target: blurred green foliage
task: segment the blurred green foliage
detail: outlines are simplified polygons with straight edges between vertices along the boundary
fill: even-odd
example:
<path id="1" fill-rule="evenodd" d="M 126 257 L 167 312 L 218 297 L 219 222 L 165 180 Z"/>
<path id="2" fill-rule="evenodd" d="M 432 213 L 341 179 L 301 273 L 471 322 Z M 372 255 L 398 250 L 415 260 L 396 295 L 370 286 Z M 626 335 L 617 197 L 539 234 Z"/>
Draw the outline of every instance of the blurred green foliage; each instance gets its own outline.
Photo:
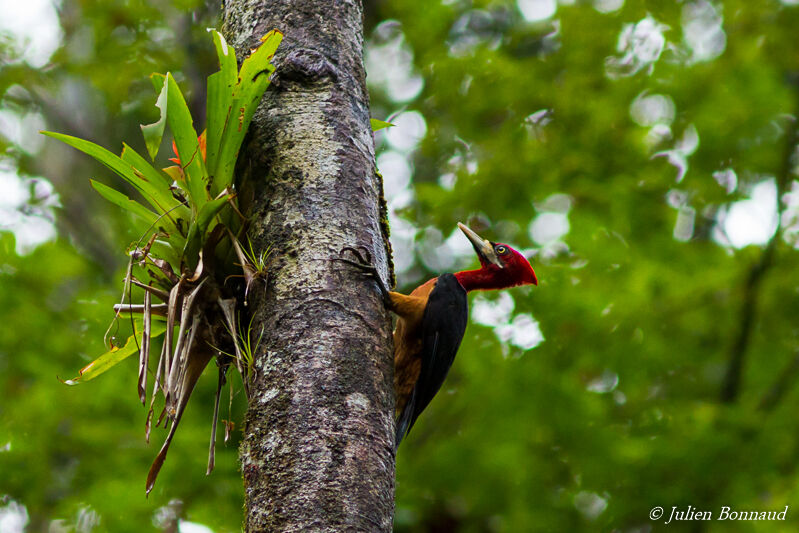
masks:
<path id="1" fill-rule="evenodd" d="M 439 273 L 436 264 L 467 266 L 470 260 L 439 244 L 463 220 L 494 241 L 506 242 L 530 254 L 541 283 L 537 288 L 511 290 L 513 309 L 495 321 L 475 318 L 477 309 L 509 302 L 496 294 L 473 296 L 473 319 L 447 384 L 400 448 L 397 465 L 397 530 L 482 532 L 650 530 L 795 531 L 799 509 L 790 508 L 785 522 L 714 522 L 665 524 L 648 519 L 653 506 L 707 509 L 780 510 L 798 500 L 799 423 L 794 415 L 799 375 L 799 290 L 795 227 L 797 162 L 785 142 L 797 109 L 799 7 L 785 0 L 562 2 L 548 19 L 524 20 L 535 1 L 367 2 L 367 51 L 389 68 L 368 70 L 374 116 L 398 124 L 377 134 L 379 163 L 398 155 L 412 171 L 412 182 L 393 207 L 395 250 L 402 255 L 401 290 Z M 143 443 L 144 411 L 136 401 L 134 362 L 80 388 L 58 384 L 98 353 L 123 270 L 126 219 L 91 192 L 86 178 L 109 174 L 50 141 L 36 154 L 5 139 L 2 148 L 23 174 L 52 180 L 62 206 L 57 213 L 58 239 L 19 257 L 9 233 L 0 242 L 0 492 L 27 507 L 33 532 L 58 519 L 74 524 L 89 506 L 102 520 L 97 530 L 140 531 L 151 529 L 159 509 L 175 498 L 183 501 L 183 517 L 223 532 L 240 528 L 242 495 L 234 442 L 219 450 L 213 476 L 203 476 L 215 377 L 203 376 L 153 495 L 143 499 L 144 476 L 158 445 Z M 9 59 L 0 66 L 3 109 L 40 112 L 49 128 L 113 145 L 140 138 L 137 125 L 157 119 L 146 75 L 169 68 L 200 103 L 204 77 L 216 67 L 204 28 L 216 25 L 217 5 L 140 3 L 114 4 L 94 0 L 62 3 L 63 42 L 46 68 L 36 70 Z M 722 233 L 737 229 L 724 221 L 765 182 L 777 193 L 783 224 L 769 248 L 766 237 L 734 248 Z M 544 340 L 539 343 L 515 340 L 519 316 L 535 318 Z M 735 354 L 742 354 L 741 376 L 724 402 L 721 391 Z M 387 184 L 402 183 L 402 173 L 380 164 Z M 243 401 L 234 402 L 234 420 L 241 420 Z M 404 142 L 403 133 L 419 133 L 419 142 Z M 12 59 L 12 45 L 3 40 L 0 50 Z"/>

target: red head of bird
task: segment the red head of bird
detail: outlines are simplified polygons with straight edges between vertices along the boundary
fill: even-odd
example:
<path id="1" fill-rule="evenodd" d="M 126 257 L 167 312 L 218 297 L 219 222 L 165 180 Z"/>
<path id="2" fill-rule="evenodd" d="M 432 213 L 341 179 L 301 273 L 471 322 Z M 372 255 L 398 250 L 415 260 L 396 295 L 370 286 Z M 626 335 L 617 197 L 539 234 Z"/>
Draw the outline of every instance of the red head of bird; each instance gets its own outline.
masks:
<path id="1" fill-rule="evenodd" d="M 458 226 L 472 244 L 477 254 L 481 264 L 481 269 L 459 272 L 454 274 L 465 290 L 490 290 L 507 288 L 520 285 L 537 284 L 537 277 L 530 263 L 523 255 L 506 244 L 492 242 L 482 238 L 462 223 L 458 223 Z"/>

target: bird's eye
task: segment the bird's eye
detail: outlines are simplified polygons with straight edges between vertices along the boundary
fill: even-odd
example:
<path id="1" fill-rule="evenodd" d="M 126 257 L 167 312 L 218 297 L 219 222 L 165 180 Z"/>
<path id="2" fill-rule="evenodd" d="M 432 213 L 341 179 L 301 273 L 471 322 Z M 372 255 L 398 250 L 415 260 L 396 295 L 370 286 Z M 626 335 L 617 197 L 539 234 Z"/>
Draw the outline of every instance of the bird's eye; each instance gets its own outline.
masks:
<path id="1" fill-rule="evenodd" d="M 505 246 L 501 246 L 501 245 L 496 248 L 496 253 L 500 255 L 507 253 L 507 249 Z"/>

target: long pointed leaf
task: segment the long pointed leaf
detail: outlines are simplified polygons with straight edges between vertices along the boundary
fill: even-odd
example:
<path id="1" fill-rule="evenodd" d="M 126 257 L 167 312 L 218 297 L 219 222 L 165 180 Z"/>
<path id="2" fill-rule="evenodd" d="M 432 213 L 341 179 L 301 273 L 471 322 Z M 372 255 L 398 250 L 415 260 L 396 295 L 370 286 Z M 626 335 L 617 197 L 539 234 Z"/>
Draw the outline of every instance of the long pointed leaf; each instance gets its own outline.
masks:
<path id="1" fill-rule="evenodd" d="M 63 381 L 68 385 L 76 385 L 93 379 L 105 372 L 131 355 L 138 353 L 137 343 L 134 336 L 130 336 L 123 347 L 119 348 L 114 348 L 103 354 L 88 365 L 82 368 L 79 372 L 78 376 L 70 380 Z M 151 326 L 151 333 L 150 338 L 154 338 L 164 333 L 167 327 L 161 322 L 154 322 Z"/>
<path id="2" fill-rule="evenodd" d="M 194 222 L 190 228 L 183 254 L 183 260 L 190 269 L 194 268 L 197 263 L 204 238 L 210 224 L 220 211 L 228 204 L 228 200 L 234 196 L 234 193 L 229 193 L 210 201 L 201 208 Z"/>
<path id="3" fill-rule="evenodd" d="M 395 124 L 385 121 L 378 119 L 371 118 L 370 123 L 372 131 L 375 132 L 385 128 L 394 127 Z"/>
<path id="4" fill-rule="evenodd" d="M 150 80 L 153 86 L 154 90 L 158 93 L 160 93 L 165 83 L 166 75 L 164 74 L 153 72 L 150 76 Z"/>
<path id="5" fill-rule="evenodd" d="M 167 74 L 166 81 L 168 88 L 168 109 L 167 120 L 175 141 L 178 153 L 185 176 L 187 189 L 193 202 L 192 211 L 198 210 L 210 199 L 206 188 L 208 181 L 208 177 L 191 115 L 184 98 L 177 84 L 171 74 Z"/>
<path id="6" fill-rule="evenodd" d="M 91 186 L 102 196 L 107 200 L 120 207 L 136 215 L 149 224 L 154 226 L 158 224 L 159 216 L 134 200 L 110 187 L 94 180 L 89 179 Z"/>
<path id="7" fill-rule="evenodd" d="M 269 78 L 274 69 L 271 60 L 283 36 L 279 31 L 273 30 L 262 38 L 263 44 L 244 60 L 239 75 L 239 80 L 234 90 L 229 113 L 221 141 L 221 145 L 215 178 L 219 191 L 232 183 L 234 169 L 241 145 L 250 123 L 263 94 L 270 82 Z"/>
<path id="8" fill-rule="evenodd" d="M 148 152 L 153 161 L 157 155 L 162 139 L 166 124 L 167 108 L 167 84 L 163 83 L 162 87 L 155 105 L 160 111 L 160 117 L 158 121 L 154 123 L 140 126 Z"/>
<path id="9" fill-rule="evenodd" d="M 170 190 L 171 182 L 167 176 L 150 165 L 146 160 L 127 144 L 123 144 L 123 149 L 121 159 L 130 165 L 140 178 L 150 183 L 153 187 L 149 192 L 153 197 L 153 201 L 160 206 L 160 210 L 172 223 L 178 229 L 175 219 L 181 218 L 188 222 L 191 215 L 190 209 L 175 198 Z"/>
<path id="10" fill-rule="evenodd" d="M 137 173 L 131 164 L 108 150 L 94 143 L 76 137 L 43 130 L 42 134 L 59 140 L 91 156 L 109 168 L 136 188 L 148 202 L 162 213 L 168 209 L 164 207 L 159 199 L 163 193 L 157 184 L 150 183 L 141 173 Z"/>
<path id="11" fill-rule="evenodd" d="M 164 260 L 168 263 L 175 266 L 179 265 L 179 259 L 183 249 L 185 246 L 185 240 L 171 235 L 169 241 L 160 240 L 156 240 L 151 247 L 151 255 Z"/>
<path id="12" fill-rule="evenodd" d="M 234 88 L 237 83 L 238 73 L 235 51 L 232 47 L 228 46 L 223 36 L 215 30 L 211 30 L 220 65 L 220 71 L 208 77 L 207 84 L 207 151 L 206 164 L 211 176 L 215 175 L 222 134 L 230 113 L 232 95 Z M 211 189 L 213 195 L 224 187 L 217 185 Z"/>

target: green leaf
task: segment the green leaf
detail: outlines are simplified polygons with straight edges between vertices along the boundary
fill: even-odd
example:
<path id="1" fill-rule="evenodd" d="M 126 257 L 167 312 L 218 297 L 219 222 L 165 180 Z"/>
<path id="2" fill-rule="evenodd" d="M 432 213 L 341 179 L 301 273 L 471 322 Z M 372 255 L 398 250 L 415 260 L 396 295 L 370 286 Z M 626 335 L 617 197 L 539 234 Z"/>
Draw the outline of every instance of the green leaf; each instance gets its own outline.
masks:
<path id="1" fill-rule="evenodd" d="M 385 121 L 377 119 L 372 118 L 370 120 L 372 132 L 378 131 L 385 128 L 394 127 L 395 124 Z"/>
<path id="2" fill-rule="evenodd" d="M 238 69 L 235 51 L 233 47 L 228 45 L 223 35 L 215 30 L 211 30 L 212 35 L 216 49 L 220 65 L 220 71 L 231 88 L 237 83 L 237 79 Z"/>
<path id="3" fill-rule="evenodd" d="M 270 76 L 275 67 L 270 63 L 283 36 L 279 31 L 273 30 L 262 38 L 263 44 L 244 60 L 238 78 L 238 82 L 234 89 L 221 141 L 220 149 L 215 171 L 215 190 L 222 190 L 232 183 L 233 174 L 239 150 L 250 123 L 263 94 L 270 82 Z"/>
<path id="4" fill-rule="evenodd" d="M 235 50 L 227 44 L 223 36 L 215 30 L 211 30 L 220 65 L 220 71 L 208 77 L 206 110 L 207 118 L 207 150 L 206 165 L 211 175 L 215 176 L 218 155 L 223 132 L 230 114 L 233 90 L 238 80 L 238 68 L 236 60 Z M 217 184 L 212 190 L 212 193 L 217 193 L 222 187 Z"/>
<path id="5" fill-rule="evenodd" d="M 161 143 L 166 124 L 167 108 L 167 84 L 163 83 L 162 87 L 155 105 L 160 111 L 160 117 L 158 121 L 154 123 L 140 126 L 142 131 L 146 146 L 151 159 L 155 160 Z"/>
<path id="6" fill-rule="evenodd" d="M 167 201 L 164 196 L 165 190 L 157 183 L 152 183 L 133 167 L 130 162 L 125 160 L 102 147 L 91 142 L 79 138 L 52 132 L 43 131 L 42 134 L 59 140 L 91 156 L 112 170 L 138 190 L 147 201 L 161 213 L 165 212 L 178 201 L 173 198 Z M 139 160 L 144 161 L 140 156 Z"/>
<path id="7" fill-rule="evenodd" d="M 195 224 L 198 228 L 201 234 L 204 235 L 213 220 L 222 209 L 228 204 L 228 200 L 234 197 L 236 194 L 228 192 L 228 193 L 209 202 L 201 209 L 196 219 Z"/>
<path id="8" fill-rule="evenodd" d="M 191 214 L 190 209 L 175 198 L 170 189 L 172 184 L 167 175 L 156 169 L 132 148 L 126 144 L 123 144 L 122 160 L 131 165 L 137 175 L 154 186 L 149 192 L 160 207 L 161 211 L 165 213 L 165 217 L 171 222 L 175 229 L 179 229 L 175 220 L 182 217 L 188 224 Z"/>
<path id="9" fill-rule="evenodd" d="M 171 238 L 168 240 L 155 240 L 152 245 L 150 251 L 151 255 L 167 261 L 176 271 L 179 264 L 179 258 L 185 244 L 182 239 L 178 240 Z M 179 242 L 181 247 L 175 247 Z"/>
<path id="10" fill-rule="evenodd" d="M 187 191 L 192 201 L 192 212 L 196 213 L 209 199 L 206 187 L 208 180 L 208 176 L 199 146 L 197 135 L 193 125 L 193 119 L 180 90 L 172 75 L 168 73 L 166 77 L 168 87 L 167 98 L 168 113 L 167 120 L 175 141 L 177 150 L 186 179 Z"/>
<path id="11" fill-rule="evenodd" d="M 206 203 L 200 210 L 194 222 L 191 226 L 187 237 L 186 246 L 183 253 L 183 259 L 186 265 L 192 270 L 196 265 L 199 252 L 202 248 L 207 230 L 212 221 L 227 204 L 229 199 L 234 197 L 235 193 L 228 193 L 223 196 L 217 198 Z"/>
<path id="12" fill-rule="evenodd" d="M 114 348 L 103 354 L 80 370 L 78 376 L 70 380 L 63 381 L 68 385 L 76 385 L 93 379 L 110 369 L 131 355 L 139 352 L 139 344 L 134 335 L 129 337 L 125 345 L 120 348 Z M 164 333 L 166 329 L 165 323 L 153 321 L 151 325 L 151 338 L 157 337 Z"/>
<path id="13" fill-rule="evenodd" d="M 127 210 L 136 215 L 152 226 L 157 226 L 159 219 L 159 215 L 151 211 L 126 195 L 108 186 L 94 180 L 90 180 L 91 186 L 102 196 L 107 200 L 120 207 Z"/>
<path id="14" fill-rule="evenodd" d="M 209 76 L 207 80 L 207 99 L 206 104 L 207 126 L 206 132 L 207 138 L 206 148 L 207 152 L 206 163 L 209 173 L 215 178 L 216 168 L 223 131 L 228 118 L 231 106 L 232 92 L 232 87 L 228 85 L 221 71 Z"/>
<path id="15" fill-rule="evenodd" d="M 165 84 L 166 75 L 159 73 L 152 73 L 150 76 L 150 80 L 156 92 L 160 93 Z"/>

